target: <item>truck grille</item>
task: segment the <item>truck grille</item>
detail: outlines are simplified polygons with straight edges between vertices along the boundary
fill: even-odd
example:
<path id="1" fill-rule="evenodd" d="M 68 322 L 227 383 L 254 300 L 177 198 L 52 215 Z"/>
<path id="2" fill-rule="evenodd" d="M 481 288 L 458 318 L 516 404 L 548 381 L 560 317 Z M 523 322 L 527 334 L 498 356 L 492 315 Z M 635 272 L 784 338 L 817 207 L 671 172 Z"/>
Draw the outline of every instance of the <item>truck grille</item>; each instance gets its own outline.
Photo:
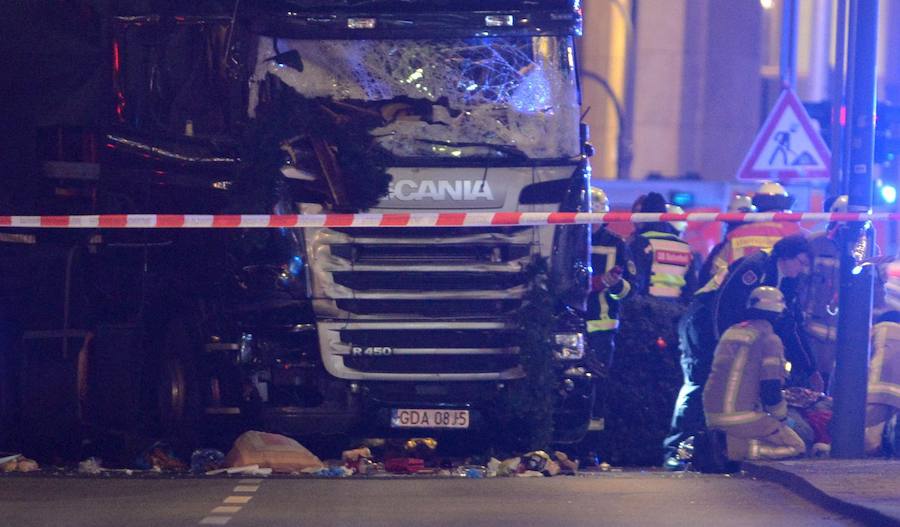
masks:
<path id="1" fill-rule="evenodd" d="M 328 371 L 340 378 L 375 380 L 495 380 L 521 377 L 515 329 L 510 318 L 520 306 L 528 283 L 523 271 L 537 247 L 534 227 L 452 228 L 307 229 L 306 234 L 314 292 L 314 306 L 319 323 L 320 344 Z"/>

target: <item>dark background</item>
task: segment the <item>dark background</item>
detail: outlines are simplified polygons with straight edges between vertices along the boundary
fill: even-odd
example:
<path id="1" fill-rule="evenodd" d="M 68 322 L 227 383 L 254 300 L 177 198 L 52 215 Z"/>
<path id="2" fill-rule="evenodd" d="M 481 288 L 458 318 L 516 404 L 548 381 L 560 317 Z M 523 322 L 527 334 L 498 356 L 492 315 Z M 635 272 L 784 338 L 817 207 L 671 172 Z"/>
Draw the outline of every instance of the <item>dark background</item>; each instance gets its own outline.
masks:
<path id="1" fill-rule="evenodd" d="M 0 214 L 40 214 L 38 130 L 45 127 L 95 128 L 106 122 L 113 108 L 111 96 L 111 57 L 108 19 L 114 15 L 161 14 L 226 13 L 231 2 L 226 0 L 219 2 L 155 0 L 16 0 L 0 2 L 0 68 L 3 76 L 0 85 L 0 161 Z"/>

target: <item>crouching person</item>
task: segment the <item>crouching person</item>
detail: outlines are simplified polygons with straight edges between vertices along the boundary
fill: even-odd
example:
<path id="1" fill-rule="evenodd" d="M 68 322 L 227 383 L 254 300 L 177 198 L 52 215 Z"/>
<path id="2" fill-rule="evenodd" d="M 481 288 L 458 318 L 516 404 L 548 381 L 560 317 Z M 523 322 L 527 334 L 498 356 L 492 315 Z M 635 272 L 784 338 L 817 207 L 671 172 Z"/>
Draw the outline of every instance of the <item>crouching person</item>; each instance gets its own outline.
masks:
<path id="1" fill-rule="evenodd" d="M 900 409 L 900 311 L 891 310 L 877 318 L 872 329 L 872 355 L 869 371 L 866 412 L 865 449 L 868 454 L 877 454 L 882 443 L 882 436 L 885 425 Z"/>
<path id="2" fill-rule="evenodd" d="M 802 439 L 786 424 L 787 406 L 781 391 L 786 375 L 783 343 L 773 330 L 773 325 L 785 310 L 784 296 L 778 288 L 762 286 L 753 290 L 747 302 L 747 320 L 733 325 L 722 335 L 716 348 L 710 374 L 704 388 L 703 403 L 708 429 L 724 431 L 726 438 L 728 460 L 735 461 L 750 459 L 780 459 L 804 454 L 806 448 Z"/>

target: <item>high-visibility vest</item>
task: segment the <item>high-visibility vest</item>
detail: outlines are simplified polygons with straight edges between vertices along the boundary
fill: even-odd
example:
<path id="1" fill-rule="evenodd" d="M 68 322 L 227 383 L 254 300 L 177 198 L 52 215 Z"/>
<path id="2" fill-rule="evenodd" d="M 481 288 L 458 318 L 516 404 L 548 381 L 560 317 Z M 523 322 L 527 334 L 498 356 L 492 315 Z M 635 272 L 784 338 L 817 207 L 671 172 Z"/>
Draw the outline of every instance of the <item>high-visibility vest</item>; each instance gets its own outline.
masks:
<path id="1" fill-rule="evenodd" d="M 693 256 L 688 244 L 673 234 L 653 231 L 648 231 L 641 234 L 649 243 L 649 248 L 652 253 L 649 282 L 649 294 L 654 297 L 665 298 L 679 298 L 686 283 L 686 277 L 691 267 Z"/>
<path id="2" fill-rule="evenodd" d="M 741 258 L 745 257 L 760 251 L 770 252 L 776 243 L 782 238 L 804 232 L 797 223 L 777 222 L 760 222 L 758 223 L 747 223 L 732 230 L 726 237 L 727 244 L 715 255 L 711 270 L 712 278 L 697 292 L 706 292 L 718 289 L 727 274 L 730 265 Z"/>

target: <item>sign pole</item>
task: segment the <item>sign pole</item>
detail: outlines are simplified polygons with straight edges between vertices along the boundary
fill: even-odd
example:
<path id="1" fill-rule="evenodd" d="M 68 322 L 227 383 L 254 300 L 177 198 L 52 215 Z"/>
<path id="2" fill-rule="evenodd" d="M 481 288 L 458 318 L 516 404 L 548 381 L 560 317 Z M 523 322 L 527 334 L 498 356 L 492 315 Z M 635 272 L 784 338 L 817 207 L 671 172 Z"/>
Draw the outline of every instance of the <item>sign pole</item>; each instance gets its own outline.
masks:
<path id="1" fill-rule="evenodd" d="M 861 244 L 867 238 L 866 223 L 852 222 L 846 226 L 841 241 L 839 311 L 834 397 L 833 440 L 832 455 L 837 458 L 857 458 L 865 456 L 864 446 L 865 413 L 873 290 L 872 265 L 857 269 L 858 261 L 872 255 L 871 243 Z M 873 189 L 872 179 L 876 93 L 876 69 L 878 14 L 878 0 L 852 0 L 850 9 L 855 10 L 852 47 L 848 62 L 855 64 L 848 85 L 852 91 L 851 110 L 848 121 L 850 169 L 845 175 L 849 197 L 849 212 L 861 212 L 871 210 Z"/>
<path id="2" fill-rule="evenodd" d="M 830 168 L 831 175 L 828 187 L 828 195 L 833 196 L 841 194 L 840 190 L 843 177 L 845 130 L 845 122 L 842 116 L 845 105 L 845 88 L 846 84 L 845 69 L 847 30 L 847 0 L 837 0 L 837 12 L 835 46 L 835 65 L 832 77 L 831 116 L 831 131 L 830 144 L 832 157 Z"/>
<path id="3" fill-rule="evenodd" d="M 783 0 L 782 23 L 782 29 L 779 66 L 781 79 L 783 87 L 792 89 L 796 86 L 797 78 L 796 64 L 797 50 L 797 28 L 798 6 L 797 0 Z"/>

